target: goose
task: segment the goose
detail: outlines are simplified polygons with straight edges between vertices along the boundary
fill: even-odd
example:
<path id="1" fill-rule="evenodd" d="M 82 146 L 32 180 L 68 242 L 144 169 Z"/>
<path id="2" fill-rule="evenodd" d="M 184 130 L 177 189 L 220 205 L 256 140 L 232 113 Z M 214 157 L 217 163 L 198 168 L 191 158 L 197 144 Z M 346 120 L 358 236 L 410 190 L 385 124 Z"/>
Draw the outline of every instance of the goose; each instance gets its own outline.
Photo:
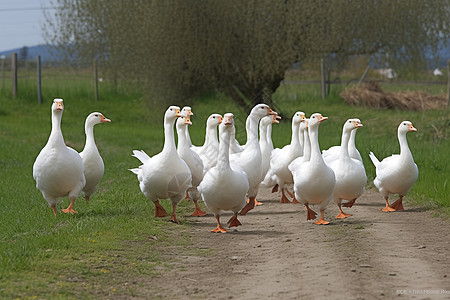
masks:
<path id="1" fill-rule="evenodd" d="M 358 150 L 355 145 L 355 140 L 357 129 L 351 131 L 350 140 L 349 139 L 348 150 L 349 154 L 351 158 L 356 159 L 362 163 L 362 158 Z M 322 155 L 326 161 L 331 161 L 338 158 L 340 154 L 340 146 L 333 146 L 328 149 L 322 151 Z"/>
<path id="2" fill-rule="evenodd" d="M 194 115 L 192 111 L 192 108 L 188 106 L 184 106 L 182 109 L 180 114 L 184 116 L 186 116 L 190 118 L 190 116 Z M 191 140 L 188 127 L 186 125 L 186 139 L 189 146 L 190 147 L 194 146 L 193 145 L 191 141 Z"/>
<path id="3" fill-rule="evenodd" d="M 293 179 L 292 174 L 288 168 L 289 164 L 295 159 L 303 155 L 303 145 L 299 140 L 299 136 L 300 123 L 305 122 L 305 113 L 298 111 L 293 115 L 291 125 L 292 130 L 291 143 L 282 148 L 273 149 L 270 160 L 270 168 L 269 172 L 273 175 L 271 175 L 276 184 L 281 190 L 282 195 L 280 203 L 291 203 L 288 199 L 285 194 L 285 184 L 293 183 Z"/>
<path id="4" fill-rule="evenodd" d="M 203 146 L 193 146 L 190 148 L 199 155 L 203 162 L 204 169 L 202 170 L 204 175 L 210 168 L 214 167 L 217 161 L 217 156 L 219 145 L 217 134 L 217 126 L 221 123 L 223 118 L 220 114 L 213 114 L 208 117 L 206 124 L 206 131 L 205 140 Z"/>
<path id="5" fill-rule="evenodd" d="M 229 156 L 229 150 L 232 132 L 234 124 L 233 114 L 228 113 L 224 115 L 222 124 L 219 125 L 219 131 L 220 141 L 217 165 L 209 170 L 208 170 L 198 188 L 202 198 L 208 209 L 212 211 L 216 218 L 217 222 L 217 228 L 213 229 L 212 232 L 226 233 L 228 231 L 220 224 L 220 216 L 222 211 L 232 211 L 234 214 L 228 222 L 230 228 L 241 225 L 237 217 L 238 212 L 243 208 L 246 203 L 246 196 L 249 186 L 247 175 L 242 169 L 230 163 Z"/>
<path id="6" fill-rule="evenodd" d="M 145 197 L 152 201 L 155 205 L 155 217 L 162 217 L 167 216 L 167 213 L 160 204 L 158 199 L 170 199 L 172 204 L 172 212 L 170 220 L 175 223 L 179 223 L 176 217 L 176 206 L 184 197 L 188 188 L 191 186 L 191 173 L 186 163 L 178 155 L 175 144 L 174 133 L 174 124 L 177 118 L 180 117 L 180 108 L 177 106 L 171 106 L 165 111 L 164 122 L 164 146 L 161 152 L 151 158 L 142 151 L 133 151 L 135 157 L 139 159 L 143 164 L 137 168 L 129 170 L 136 174 L 138 179 L 140 188 Z"/>
<path id="7" fill-rule="evenodd" d="M 188 125 L 192 125 L 190 118 L 187 114 L 183 116 L 178 118 L 176 124 L 176 128 L 178 136 L 178 143 L 177 152 L 180 158 L 183 159 L 188 166 L 190 170 L 192 178 L 192 185 L 187 191 L 188 196 L 194 203 L 195 209 L 191 216 L 205 216 L 206 212 L 201 210 L 198 204 L 198 201 L 200 198 L 197 188 L 203 178 L 203 163 L 199 155 L 190 148 L 189 141 L 187 137 L 189 135 L 188 130 Z"/>
<path id="8" fill-rule="evenodd" d="M 262 157 L 262 167 L 263 171 L 262 174 L 262 178 L 264 179 L 269 170 L 270 164 L 270 159 L 272 152 L 274 148 L 272 140 L 272 123 L 279 123 L 280 116 L 276 115 L 269 115 L 271 116 L 266 116 L 262 118 L 259 125 L 259 129 L 260 137 L 259 144 L 261 149 Z"/>
<path id="9" fill-rule="evenodd" d="M 83 161 L 78 152 L 71 148 L 66 146 L 61 130 L 61 121 L 64 108 L 63 99 L 55 98 L 51 106 L 52 120 L 52 129 L 47 143 L 40 152 L 35 161 L 33 167 L 33 177 L 36 182 L 36 186 L 41 192 L 44 198 L 52 209 L 54 216 L 56 216 L 56 204 L 59 198 L 69 196 L 71 202 L 68 208 L 61 210 L 65 213 L 77 213 L 73 208 L 74 202 L 77 197 L 81 192 L 86 183 L 83 167 Z"/>
<path id="10" fill-rule="evenodd" d="M 86 183 L 83 189 L 84 197 L 88 203 L 90 198 L 90 197 L 95 191 L 98 185 L 104 174 L 104 163 L 96 145 L 94 137 L 94 127 L 96 124 L 105 123 L 111 122 L 111 120 L 104 117 L 101 113 L 97 112 L 93 112 L 86 118 L 85 125 L 86 142 L 83 151 L 79 153 L 83 161 L 84 172 Z"/>
<path id="11" fill-rule="evenodd" d="M 400 146 L 400 154 L 395 154 L 385 158 L 380 162 L 374 154 L 370 152 L 369 156 L 376 168 L 376 177 L 374 180 L 374 184 L 384 197 L 387 206 L 381 210 L 383 211 L 388 212 L 399 210 L 404 210 L 402 200 L 412 187 L 418 178 L 418 168 L 414 161 L 413 157 L 408 145 L 406 137 L 407 132 L 417 130 L 410 121 L 402 121 L 398 127 L 398 138 Z M 390 206 L 388 201 L 389 194 L 399 194 L 399 199 Z"/>
<path id="12" fill-rule="evenodd" d="M 352 206 L 355 200 L 363 194 L 367 180 L 366 173 L 364 167 L 359 160 L 350 157 L 349 152 L 349 141 L 351 133 L 357 130 L 358 128 L 363 126 L 359 119 L 348 119 L 344 124 L 343 129 L 340 148 L 339 146 L 340 152 L 338 158 L 331 161 L 327 161 L 327 157 L 324 157 L 324 160 L 333 171 L 335 175 L 336 182 L 333 192 L 333 198 L 339 209 L 339 214 L 335 217 L 338 219 L 342 219 L 351 216 L 351 214 L 347 214 L 342 211 L 342 200 L 349 200 Z"/>
<path id="13" fill-rule="evenodd" d="M 260 119 L 267 115 L 273 115 L 277 112 L 272 111 L 268 105 L 264 104 L 257 104 L 251 111 L 246 121 L 247 142 L 244 151 L 230 155 L 230 162 L 238 166 L 247 174 L 249 183 L 248 198 L 248 204 L 241 210 L 240 214 L 245 215 L 250 210 L 254 208 L 256 201 L 255 201 L 259 186 L 262 180 L 262 156 L 258 138 L 258 123 Z"/>
<path id="14" fill-rule="evenodd" d="M 293 170 L 298 169 L 301 164 L 307 161 L 309 161 L 311 153 L 311 145 L 308 131 L 308 127 L 309 119 L 307 118 L 306 117 L 305 121 L 300 124 L 300 131 L 303 131 L 303 156 L 298 157 L 291 162 L 288 167 L 288 168 L 293 174 Z"/>
<path id="15" fill-rule="evenodd" d="M 236 138 L 235 137 L 235 126 L 233 126 L 231 130 L 230 151 L 229 149 L 230 154 L 238 153 L 242 152 L 245 148 L 245 145 L 240 145 Z"/>
<path id="16" fill-rule="evenodd" d="M 307 210 L 307 220 L 311 220 L 316 218 L 316 213 L 308 205 L 318 205 L 321 215 L 320 219 L 314 224 L 325 225 L 330 223 L 324 220 L 324 212 L 326 207 L 331 200 L 333 191 L 335 184 L 335 176 L 333 171 L 324 161 L 320 151 L 318 140 L 318 134 L 319 124 L 329 118 L 323 117 L 320 113 L 316 113 L 311 115 L 308 124 L 308 130 L 311 146 L 311 153 L 309 161 L 304 162 L 295 168 L 290 169 L 293 175 L 295 196 L 300 202 L 304 204 Z"/>

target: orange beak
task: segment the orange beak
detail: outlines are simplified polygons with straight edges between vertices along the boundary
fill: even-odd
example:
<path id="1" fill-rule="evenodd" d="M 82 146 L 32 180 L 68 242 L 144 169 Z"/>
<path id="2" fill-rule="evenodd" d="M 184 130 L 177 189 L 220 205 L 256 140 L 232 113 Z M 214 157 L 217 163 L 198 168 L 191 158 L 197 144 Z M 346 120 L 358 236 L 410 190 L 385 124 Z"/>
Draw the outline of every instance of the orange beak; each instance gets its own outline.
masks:
<path id="1" fill-rule="evenodd" d="M 188 110 L 187 113 L 188 116 L 194 115 L 194 113 L 190 110 Z"/>
<path id="2" fill-rule="evenodd" d="M 101 118 L 101 120 L 99 121 L 104 122 L 111 122 L 111 120 L 106 118 L 102 115 Z"/>
<path id="3" fill-rule="evenodd" d="M 56 109 L 59 110 L 63 110 L 63 102 L 61 101 L 57 102 L 56 103 Z"/>
<path id="4" fill-rule="evenodd" d="M 304 122 L 306 120 L 306 116 L 304 115 L 302 115 L 301 120 L 301 122 Z"/>
<path id="5" fill-rule="evenodd" d="M 192 125 L 192 122 L 191 122 L 189 117 L 185 117 L 185 124 Z"/>
<path id="6" fill-rule="evenodd" d="M 175 116 L 177 117 L 181 117 L 182 115 L 180 113 L 180 109 L 176 109 L 176 113 Z"/>
<path id="7" fill-rule="evenodd" d="M 411 125 L 409 125 L 409 131 L 417 131 L 417 129 Z"/>
<path id="8" fill-rule="evenodd" d="M 219 116 L 219 124 L 221 124 L 223 120 L 223 117 L 221 116 Z"/>
<path id="9" fill-rule="evenodd" d="M 269 107 L 268 106 L 268 111 L 267 115 L 276 115 L 278 114 L 274 111 Z"/>
<path id="10" fill-rule="evenodd" d="M 328 117 L 320 116 L 319 118 L 319 122 L 321 122 L 328 119 Z"/>
<path id="11" fill-rule="evenodd" d="M 354 122 L 356 123 L 354 124 L 356 128 L 363 127 L 363 124 L 358 122 Z"/>

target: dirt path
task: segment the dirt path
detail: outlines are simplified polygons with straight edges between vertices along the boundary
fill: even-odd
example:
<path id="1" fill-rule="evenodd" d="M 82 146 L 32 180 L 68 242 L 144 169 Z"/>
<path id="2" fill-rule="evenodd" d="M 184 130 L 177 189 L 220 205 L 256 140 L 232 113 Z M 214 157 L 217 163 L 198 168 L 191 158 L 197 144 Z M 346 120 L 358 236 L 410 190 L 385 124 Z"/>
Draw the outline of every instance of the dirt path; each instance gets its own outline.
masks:
<path id="1" fill-rule="evenodd" d="M 332 221 L 330 225 L 319 226 L 306 221 L 306 214 L 301 204 L 279 204 L 279 194 L 272 194 L 266 189 L 261 189 L 258 199 L 265 203 L 239 218 L 243 226 L 232 230 L 227 234 L 214 234 L 209 231 L 215 227 L 215 219 L 210 215 L 202 218 L 188 219 L 193 221 L 192 237 L 195 242 L 194 250 L 210 254 L 205 257 L 194 256 L 176 256 L 176 248 L 166 253 L 177 257 L 175 266 L 158 277 L 152 284 L 160 287 L 156 296 L 175 299 L 389 299 L 397 298 L 408 299 L 450 299 L 450 224 L 438 218 L 433 218 L 431 212 L 418 208 L 412 208 L 406 203 L 404 212 L 382 213 L 383 201 L 379 194 L 373 190 L 367 191 L 354 207 L 343 210 L 354 215 L 346 220 L 335 220 L 338 211 L 336 206 L 331 202 L 326 212 L 326 220 Z M 223 218 L 224 224 L 231 215 L 227 214 Z"/>

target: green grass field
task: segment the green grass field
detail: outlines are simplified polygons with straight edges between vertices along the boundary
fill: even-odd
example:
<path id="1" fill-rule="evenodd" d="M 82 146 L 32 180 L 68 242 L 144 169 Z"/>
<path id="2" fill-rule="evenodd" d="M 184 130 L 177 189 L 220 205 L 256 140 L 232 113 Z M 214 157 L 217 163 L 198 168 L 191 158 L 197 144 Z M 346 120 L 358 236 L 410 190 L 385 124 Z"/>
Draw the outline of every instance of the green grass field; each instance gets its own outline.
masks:
<path id="1" fill-rule="evenodd" d="M 33 84 L 22 87 L 16 99 L 11 99 L 10 95 L 0 96 L 0 164 L 2 175 L 0 179 L 0 298 L 91 298 L 133 295 L 139 288 L 122 285 L 133 277 L 155 276 L 164 268 L 170 267 L 160 254 L 165 245 L 180 246 L 190 243 L 187 229 L 194 224 L 189 216 L 193 206 L 191 202 L 182 201 L 177 211 L 181 225 L 170 224 L 167 219 L 154 219 L 154 207 L 140 192 L 136 176 L 127 170 L 139 165 L 139 161 L 131 156 L 133 149 L 144 149 L 150 156 L 160 151 L 163 144 L 162 109 L 146 103 L 140 94 L 115 93 L 106 84 L 100 87 L 100 101 L 94 103 L 90 85 L 86 88 L 76 82 L 65 87 L 48 84 L 44 90 L 44 103 L 38 107 Z M 448 128 L 450 124 L 449 110 L 417 112 L 389 110 L 371 110 L 361 107 L 348 107 L 337 95 L 337 90 L 325 101 L 320 99 L 319 86 L 282 85 L 273 97 L 286 116 L 292 116 L 296 110 L 304 111 L 308 116 L 317 111 L 330 118 L 320 126 L 319 142 L 322 149 L 339 144 L 342 125 L 347 118 L 360 118 L 365 127 L 358 130 L 357 146 L 363 157 L 369 180 L 368 187 L 373 186 L 374 168 L 367 155 L 371 150 L 381 159 L 399 151 L 396 132 L 398 124 L 404 120 L 411 120 L 419 132 L 408 134 L 408 141 L 419 170 L 419 179 L 406 199 L 420 205 L 429 205 L 444 211 L 450 207 L 449 169 L 450 161 L 448 154 L 450 147 Z M 98 124 L 95 129 L 96 142 L 105 163 L 105 177 L 88 205 L 81 196 L 74 205 L 79 214 L 67 215 L 61 213 L 55 218 L 40 192 L 36 189 L 32 174 L 32 166 L 37 155 L 47 141 L 50 131 L 50 105 L 54 97 L 64 97 L 65 110 L 62 121 L 62 131 L 67 144 L 80 152 L 84 145 L 84 119 L 90 113 L 97 110 L 113 121 L 108 124 Z M 244 125 L 246 116 L 224 95 L 212 95 L 198 99 L 191 104 L 194 114 L 190 130 L 193 142 L 198 145 L 203 143 L 206 118 L 212 113 L 234 112 L 237 123 L 237 138 L 245 143 Z M 285 118 L 280 124 L 274 125 L 273 138 L 276 148 L 290 142 L 290 118 Z M 66 208 L 69 199 L 63 199 L 57 209 Z M 161 201 L 166 210 L 172 210 L 168 201 Z M 173 101 L 175 105 L 184 106 L 178 101 Z"/>

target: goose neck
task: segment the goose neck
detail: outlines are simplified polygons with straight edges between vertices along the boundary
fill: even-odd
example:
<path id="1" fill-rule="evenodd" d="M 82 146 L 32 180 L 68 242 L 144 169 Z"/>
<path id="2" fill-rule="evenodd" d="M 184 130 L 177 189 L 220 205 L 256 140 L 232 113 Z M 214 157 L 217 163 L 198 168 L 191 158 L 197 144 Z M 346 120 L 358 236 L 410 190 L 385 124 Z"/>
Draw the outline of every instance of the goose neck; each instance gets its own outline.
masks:
<path id="1" fill-rule="evenodd" d="M 219 147 L 218 159 L 217 162 L 217 166 L 220 170 L 229 169 L 230 169 L 229 156 L 229 150 L 231 138 L 231 134 L 230 134 L 229 130 L 225 130 L 225 128 L 221 131 L 219 127 L 220 140 Z"/>
<path id="2" fill-rule="evenodd" d="M 52 112 L 52 126 L 51 133 L 49 139 L 49 143 L 55 145 L 65 145 L 61 129 L 61 125 L 62 113 L 63 112 L 57 113 Z"/>
<path id="3" fill-rule="evenodd" d="M 411 160 L 413 159 L 412 154 L 408 145 L 408 144 L 406 136 L 406 132 L 399 132 L 398 134 L 398 138 L 400 146 L 400 157 L 401 157 L 408 160 L 411 159 Z"/>
<path id="4" fill-rule="evenodd" d="M 258 118 L 250 114 L 247 118 L 246 123 L 247 143 L 245 144 L 249 145 L 253 143 L 257 143 L 258 141 Z"/>
<path id="5" fill-rule="evenodd" d="M 164 124 L 164 138 L 165 138 L 164 142 L 164 146 L 162 152 L 166 153 L 167 152 L 176 152 L 176 149 L 174 135 L 174 128 L 173 130 L 174 124 L 176 119 L 170 120 L 165 119 Z"/>
<path id="6" fill-rule="evenodd" d="M 186 149 L 190 147 L 189 142 L 187 138 L 188 134 L 188 130 L 187 126 L 178 126 L 176 127 L 178 139 L 178 151 Z"/>
<path id="7" fill-rule="evenodd" d="M 296 147 L 300 145 L 299 142 L 299 125 L 293 122 L 292 121 L 291 127 L 292 131 L 291 140 L 291 145 Z"/>
<path id="8" fill-rule="evenodd" d="M 311 145 L 308 130 L 305 130 L 304 133 L 304 145 L 303 156 L 305 161 L 307 161 L 310 159 L 311 153 Z"/>
<path id="9" fill-rule="evenodd" d="M 207 127 L 205 138 L 204 146 L 208 145 L 213 144 L 218 146 L 219 142 L 218 143 L 217 132 L 217 127 L 213 126 L 209 126 L 211 127 Z"/>
<path id="10" fill-rule="evenodd" d="M 349 132 L 344 130 L 342 134 L 341 140 L 340 153 L 341 157 L 349 157 L 349 153 L 348 148 L 349 146 L 350 134 Z"/>

